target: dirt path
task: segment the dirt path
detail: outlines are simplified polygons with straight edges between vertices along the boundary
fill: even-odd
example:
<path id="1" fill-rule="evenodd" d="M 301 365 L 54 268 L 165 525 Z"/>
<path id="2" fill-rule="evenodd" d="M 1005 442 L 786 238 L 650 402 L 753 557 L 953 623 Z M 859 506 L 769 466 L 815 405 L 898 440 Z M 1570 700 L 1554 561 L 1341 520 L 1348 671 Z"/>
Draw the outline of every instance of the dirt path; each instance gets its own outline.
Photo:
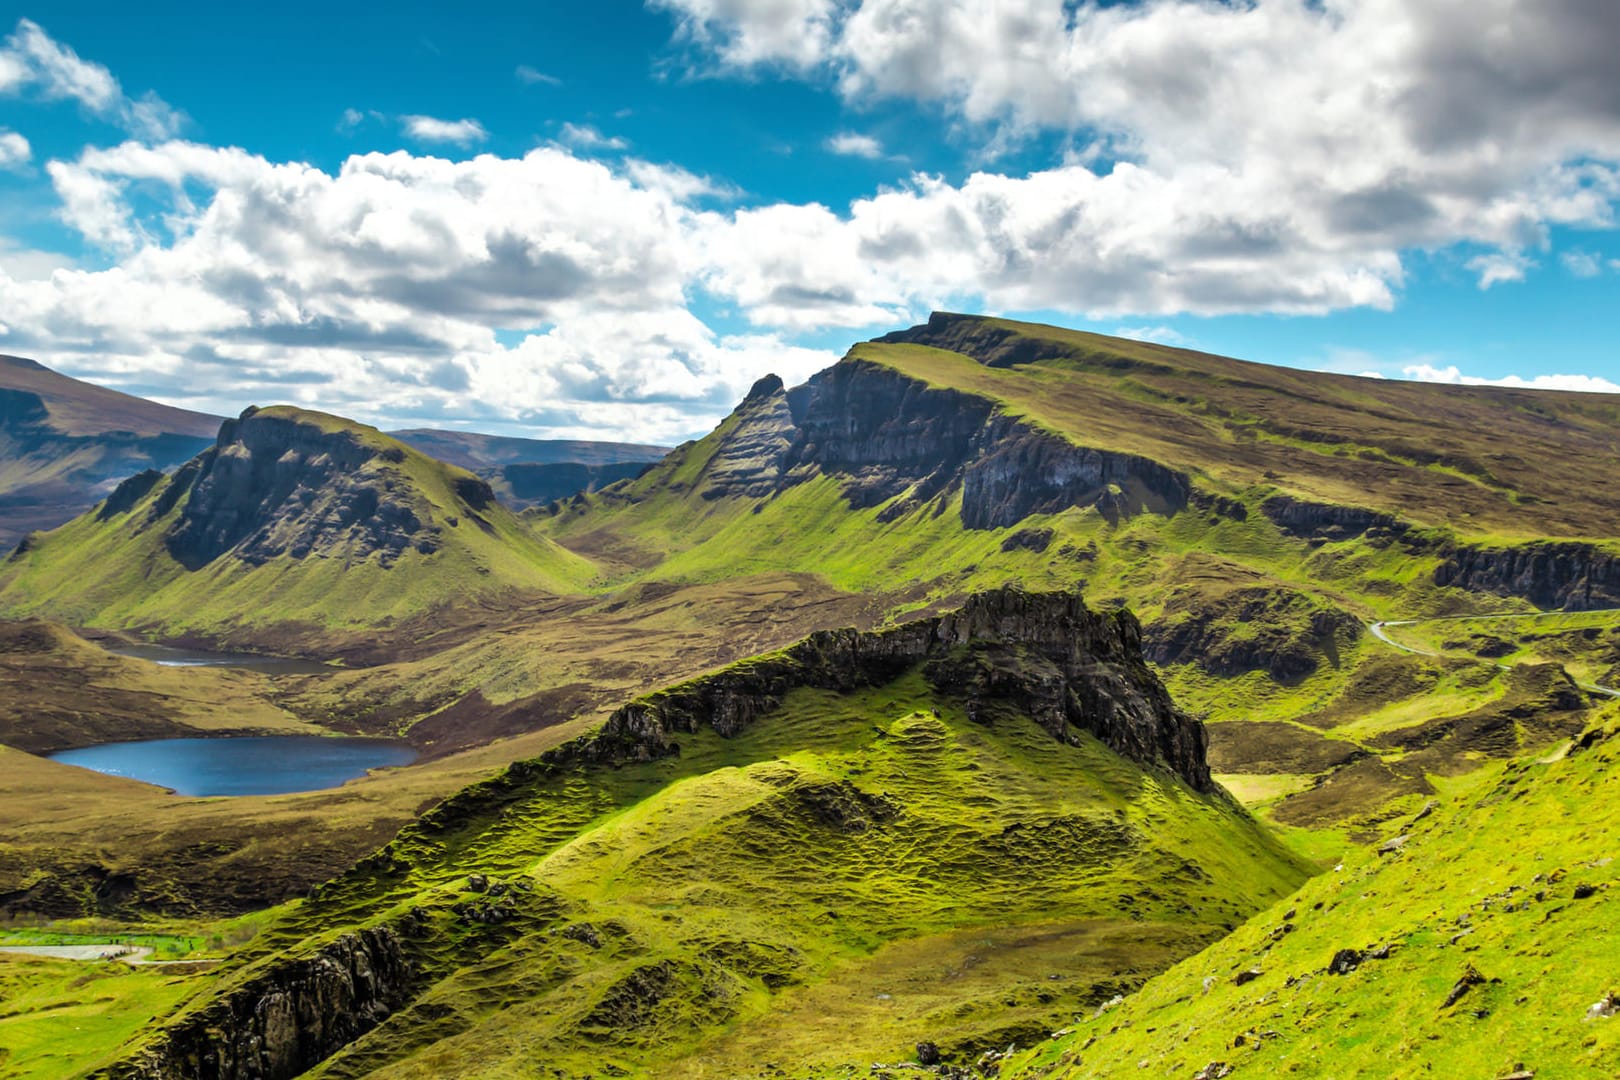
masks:
<path id="1" fill-rule="evenodd" d="M 0 946 L 0 953 L 38 956 L 57 959 L 85 961 L 118 960 L 133 964 L 145 964 L 154 950 L 145 946 L 131 946 L 103 943 L 104 944 Z"/>
<path id="2" fill-rule="evenodd" d="M 1389 636 L 1386 628 L 1443 622 L 1538 618 L 1558 614 L 1571 614 L 1566 612 L 1546 613 L 1537 612 L 1525 614 L 1453 616 L 1416 620 L 1387 620 L 1374 622 L 1367 627 L 1374 637 L 1385 644 L 1405 653 L 1436 658 L 1444 654 L 1400 643 Z M 1613 698 L 1620 698 L 1620 690 L 1596 684 L 1574 680 L 1580 688 L 1589 692 Z M 1504 669 L 1509 665 L 1497 664 Z"/>

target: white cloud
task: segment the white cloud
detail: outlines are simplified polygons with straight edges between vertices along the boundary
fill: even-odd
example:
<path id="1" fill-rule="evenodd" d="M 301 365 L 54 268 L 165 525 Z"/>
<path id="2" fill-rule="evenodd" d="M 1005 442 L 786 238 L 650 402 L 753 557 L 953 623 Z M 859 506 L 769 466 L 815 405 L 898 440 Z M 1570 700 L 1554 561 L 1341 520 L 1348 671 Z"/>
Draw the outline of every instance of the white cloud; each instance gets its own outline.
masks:
<path id="1" fill-rule="evenodd" d="M 351 132 L 365 121 L 366 113 L 352 107 L 345 109 L 337 125 L 337 130 L 341 133 Z"/>
<path id="2" fill-rule="evenodd" d="M 1481 290 L 1486 290 L 1497 284 L 1523 281 L 1528 270 L 1536 266 L 1535 262 L 1520 252 L 1497 252 L 1474 257 L 1465 264 L 1467 268 L 1479 273 L 1478 286 Z"/>
<path id="3" fill-rule="evenodd" d="M 1140 326 L 1138 327 L 1117 327 L 1112 332 L 1114 336 L 1153 343 L 1175 346 L 1187 346 L 1192 344 L 1191 340 L 1173 329 L 1165 326 Z"/>
<path id="4" fill-rule="evenodd" d="M 559 132 L 559 138 L 562 143 L 584 150 L 623 150 L 629 147 L 628 141 L 620 137 L 608 137 L 594 127 L 587 124 L 577 125 L 571 122 L 564 122 Z"/>
<path id="5" fill-rule="evenodd" d="M 423 115 L 407 115 L 400 118 L 402 125 L 407 134 L 418 140 L 427 142 L 450 143 L 465 147 L 487 140 L 488 133 L 480 122 L 474 119 L 446 120 Z"/>
<path id="6" fill-rule="evenodd" d="M 853 156 L 871 159 L 881 158 L 884 151 L 881 143 L 873 136 L 852 132 L 844 132 L 833 135 L 825 141 L 824 146 L 829 152 L 843 156 Z"/>
<path id="7" fill-rule="evenodd" d="M 173 141 L 153 147 L 129 143 L 49 165 L 67 223 L 116 258 L 113 268 L 93 272 L 58 265 L 33 274 L 0 250 L 0 305 L 13 336 L 8 342 L 66 370 L 223 411 L 288 399 L 374 420 L 425 422 L 458 418 L 577 434 L 588 428 L 643 441 L 682 438 L 707 428 L 767 369 L 800 380 L 837 356 L 784 343 L 777 333 L 719 336 L 688 309 L 686 300 L 704 265 L 700 237 L 717 215 L 687 205 L 713 189 L 690 174 L 638 161 L 609 166 L 547 146 L 516 160 L 484 155 L 462 163 L 404 153 L 356 155 L 333 174 L 299 163 L 277 164 L 245 152 Z"/>
<path id="8" fill-rule="evenodd" d="M 27 165 L 32 158 L 32 149 L 27 139 L 20 134 L 0 128 L 0 170 L 15 170 Z"/>
<path id="9" fill-rule="evenodd" d="M 562 79 L 543 72 L 529 65 L 519 65 L 515 70 L 515 76 L 522 82 L 528 85 L 542 84 L 552 86 L 562 86 Z"/>
<path id="10" fill-rule="evenodd" d="M 184 117 L 152 93 L 131 99 L 105 66 L 82 59 L 75 51 L 53 40 L 38 24 L 24 18 L 0 46 L 0 93 L 15 93 L 32 86 L 47 100 L 74 100 L 95 115 L 111 120 L 138 137 L 154 139 L 170 138 L 182 128 Z"/>
<path id="11" fill-rule="evenodd" d="M 1235 278 L 1259 270 L 1260 287 L 1232 287 L 1252 309 L 1287 310 L 1389 302 L 1404 251 L 1468 244 L 1488 251 L 1476 267 L 1483 287 L 1520 279 L 1556 226 L 1609 227 L 1620 188 L 1620 85 L 1611 62 L 1620 40 L 1620 6 L 1605 0 L 1170 0 L 1108 5 L 1047 0 L 828 0 L 657 0 L 678 15 L 680 33 L 735 70 L 774 65 L 830 85 L 855 105 L 895 97 L 935 105 L 1003 145 L 1036 128 L 1070 133 L 1080 149 L 1066 167 L 1039 175 L 1064 195 L 1079 238 L 1129 236 L 1128 248 L 1098 248 L 1094 259 L 1146 278 L 1133 292 L 1149 311 L 1174 310 L 1177 294 L 1187 295 L 1187 311 L 1211 306 L 1175 283 L 1181 271 L 1166 255 L 1193 246 L 1171 230 L 1192 228 Z M 1288 278 L 1300 264 L 1308 265 L 1309 288 L 1293 288 Z M 1086 296 L 1071 295 L 1063 310 L 1090 310 Z M 1176 210 L 1189 197 L 1200 206 L 1197 216 Z"/>
<path id="12" fill-rule="evenodd" d="M 1560 257 L 1560 262 L 1571 275 L 1584 279 L 1597 277 L 1603 273 L 1604 263 L 1600 257 L 1590 252 L 1577 250 L 1563 253 Z"/>
<path id="13" fill-rule="evenodd" d="M 680 34 L 696 44 L 711 49 L 728 65 L 746 67 L 763 63 L 781 63 L 804 69 L 825 61 L 831 47 L 834 20 L 839 10 L 838 0 L 648 0 L 651 7 L 667 9 L 678 14 Z"/>
<path id="14" fill-rule="evenodd" d="M 1580 374 L 1541 374 L 1529 378 L 1513 375 L 1497 378 L 1486 378 L 1464 375 L 1455 364 L 1442 368 L 1427 364 L 1404 366 L 1403 375 L 1407 378 L 1421 381 L 1474 386 L 1492 386 L 1533 389 L 1620 393 L 1620 384 L 1605 378 Z"/>

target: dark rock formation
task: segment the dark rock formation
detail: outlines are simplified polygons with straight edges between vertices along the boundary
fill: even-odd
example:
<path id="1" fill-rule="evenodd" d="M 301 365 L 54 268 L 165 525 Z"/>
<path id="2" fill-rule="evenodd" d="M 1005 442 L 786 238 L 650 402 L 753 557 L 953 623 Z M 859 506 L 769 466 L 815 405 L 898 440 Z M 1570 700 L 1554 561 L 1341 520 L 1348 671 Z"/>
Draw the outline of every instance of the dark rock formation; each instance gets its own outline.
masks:
<path id="1" fill-rule="evenodd" d="M 171 556 L 192 570 L 228 553 L 253 566 L 285 554 L 297 558 L 342 545 L 347 554 L 362 558 L 375 553 L 388 566 L 409 548 L 428 553 L 438 548 L 439 527 L 432 522 L 430 511 L 398 466 L 405 460 L 405 451 L 396 445 L 371 441 L 354 428 L 330 430 L 300 415 L 249 408 L 238 420 L 224 422 L 214 446 L 182 467 L 155 501 L 150 519 L 155 521 L 180 505 L 180 515 L 164 539 Z M 487 483 L 474 477 L 461 477 L 453 486 L 471 518 L 495 500 Z"/>
<path id="2" fill-rule="evenodd" d="M 549 752 L 540 760 L 554 764 L 648 760 L 680 751 L 675 737 L 707 728 L 733 737 L 772 711 L 788 691 L 798 687 L 845 690 L 885 684 L 920 663 L 934 687 L 967 700 L 970 717 L 1009 710 L 1032 718 L 1055 738 L 1074 743 L 1084 731 L 1134 762 L 1169 768 L 1197 790 L 1212 791 L 1203 725 L 1179 712 L 1142 659 L 1140 627 L 1130 612 L 1092 613 L 1076 594 L 1032 594 L 1008 588 L 971 596 L 961 610 L 876 632 L 820 631 L 793 646 L 638 700 L 617 710 L 597 733 Z"/>
<path id="3" fill-rule="evenodd" d="M 1346 540 L 1369 534 L 1391 538 L 1406 534 L 1408 526 L 1393 516 L 1365 508 L 1310 502 L 1279 494 L 1267 500 L 1260 507 L 1265 516 L 1286 533 L 1318 543 Z"/>
<path id="4" fill-rule="evenodd" d="M 1292 683 L 1316 671 L 1324 658 L 1336 666 L 1339 650 L 1353 642 L 1364 632 L 1360 621 L 1346 611 L 1320 604 L 1302 593 L 1258 586 L 1234 590 L 1218 597 L 1173 594 L 1164 614 L 1146 633 L 1145 652 L 1148 659 L 1159 664 L 1196 663 L 1210 674 L 1227 677 L 1258 670 L 1267 672 L 1278 683 Z"/>
<path id="5" fill-rule="evenodd" d="M 861 360 L 846 360 L 788 391 L 774 375 L 760 381 L 737 409 L 704 477 L 704 497 L 765 497 L 821 474 L 838 477 L 852 507 L 866 509 L 906 495 L 889 510 L 893 516 L 961 491 L 963 524 L 972 530 L 1008 527 L 1032 514 L 1054 512 L 1073 506 L 1094 506 L 1112 519 L 1147 511 L 1170 514 L 1186 508 L 1193 496 L 1190 477 L 1143 457 L 1077 446 L 1060 436 L 999 412 L 993 400 L 957 390 L 931 387 L 884 366 Z"/>
<path id="6" fill-rule="evenodd" d="M 1506 548 L 1452 546 L 1443 551 L 1444 560 L 1434 573 L 1436 585 L 1522 598 L 1541 608 L 1577 611 L 1620 607 L 1620 556 L 1588 543 L 1547 541 Z"/>
<path id="7" fill-rule="evenodd" d="M 91 1075 L 108 1080 L 287 1080 L 301 1074 L 367 1032 L 408 1001 L 412 993 L 412 969 L 398 936 L 389 928 L 377 927 L 343 935 L 312 957 L 279 963 L 186 1017 L 132 1057 Z"/>

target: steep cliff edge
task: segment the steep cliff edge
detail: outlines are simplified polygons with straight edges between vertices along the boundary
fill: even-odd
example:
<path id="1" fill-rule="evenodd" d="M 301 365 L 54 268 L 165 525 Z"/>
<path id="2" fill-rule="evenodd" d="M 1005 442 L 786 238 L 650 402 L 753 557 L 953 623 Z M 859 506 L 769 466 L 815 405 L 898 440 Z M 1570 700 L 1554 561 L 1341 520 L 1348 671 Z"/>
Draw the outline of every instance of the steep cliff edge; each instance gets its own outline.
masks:
<path id="1" fill-rule="evenodd" d="M 760 380 L 725 424 L 695 486 L 704 499 L 768 497 L 823 474 L 837 479 L 852 510 L 887 504 L 884 521 L 960 492 L 962 524 L 970 530 L 1008 527 L 1030 515 L 1092 505 L 1112 520 L 1146 511 L 1173 515 L 1194 499 L 1191 477 L 1140 456 L 1087 448 L 1024 419 L 1004 414 L 994 399 L 947 387 L 936 387 L 877 363 L 849 358 L 789 390 L 774 375 Z M 678 453 L 663 472 L 674 476 L 681 468 Z M 654 470 L 647 487 L 659 482 L 661 471 Z"/>
<path id="2" fill-rule="evenodd" d="M 1081 731 L 1096 737 L 1116 753 L 1145 766 L 1169 768 L 1197 791 L 1212 791 L 1203 724 L 1179 712 L 1143 659 L 1140 625 L 1128 611 L 1091 613 L 1077 594 L 1030 593 L 1008 588 L 971 596 L 959 611 L 874 632 L 821 631 L 782 651 L 662 692 L 617 710 L 596 736 L 554 752 L 559 760 L 644 760 L 680 751 L 673 737 L 708 727 L 729 738 L 777 708 L 786 693 L 800 687 L 841 690 L 886 684 L 914 665 L 923 664 L 926 679 L 938 690 L 966 700 L 970 717 L 999 704 L 1031 718 L 1057 740 L 1073 743 Z"/>
<path id="3" fill-rule="evenodd" d="M 413 971 L 398 933 L 385 926 L 344 934 L 309 958 L 281 962 L 168 1027 L 153 1042 L 123 1061 L 90 1075 L 105 1080 L 292 1080 L 376 1026 L 411 997 Z"/>
<path id="4" fill-rule="evenodd" d="M 1620 607 L 1620 555 L 1592 544 L 1565 542 L 1538 542 L 1510 548 L 1494 548 L 1452 545 L 1442 551 L 1443 561 L 1433 576 L 1437 585 L 1523 598 L 1541 608 L 1580 611 Z"/>

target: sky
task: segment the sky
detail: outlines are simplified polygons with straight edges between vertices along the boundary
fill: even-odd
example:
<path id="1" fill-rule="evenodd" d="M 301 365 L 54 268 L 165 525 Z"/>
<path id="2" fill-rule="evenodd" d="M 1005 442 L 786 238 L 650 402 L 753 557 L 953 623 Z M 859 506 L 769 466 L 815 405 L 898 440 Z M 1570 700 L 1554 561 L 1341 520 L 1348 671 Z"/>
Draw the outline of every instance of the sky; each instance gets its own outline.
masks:
<path id="1" fill-rule="evenodd" d="M 286 401 L 392 427 L 452 427 L 519 435 L 672 443 L 704 433 L 766 372 L 801 382 L 857 342 L 953 309 L 1025 318 L 1291 366 L 1353 374 L 1619 392 L 1620 8 L 1613 0 L 607 0 L 592 5 L 76 3 L 15 7 L 0 1 L 0 349 L 121 390 L 215 413 Z"/>

